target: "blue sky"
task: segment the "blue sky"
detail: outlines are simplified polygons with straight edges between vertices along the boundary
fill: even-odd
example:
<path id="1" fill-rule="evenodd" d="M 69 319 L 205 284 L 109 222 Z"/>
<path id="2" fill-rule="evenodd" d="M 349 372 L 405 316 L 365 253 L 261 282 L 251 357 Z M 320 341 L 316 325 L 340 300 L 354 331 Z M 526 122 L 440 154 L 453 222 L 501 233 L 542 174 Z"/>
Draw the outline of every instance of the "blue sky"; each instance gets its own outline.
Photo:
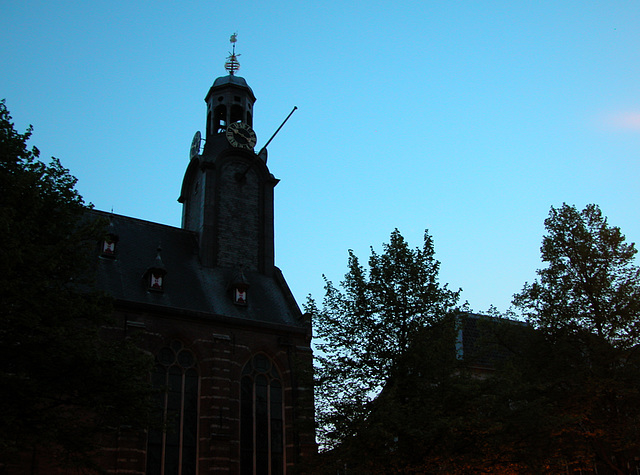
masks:
<path id="1" fill-rule="evenodd" d="M 300 304 L 310 292 L 319 301 L 323 294 L 322 274 L 337 283 L 346 272 L 347 250 L 352 248 L 363 262 L 398 228 L 413 247 L 421 246 L 425 228 L 433 235 L 443 283 L 463 290 L 462 297 L 478 312 L 494 304 L 502 311 L 541 265 L 539 253 L 544 221 L 551 205 L 596 203 L 631 242 L 640 239 L 640 2 L 635 0 L 342 1 L 338 2 L 272 1 L 18 1 L 0 0 L 0 65 L 0 97 L 5 98 L 19 131 L 34 124 L 33 142 L 45 158 L 56 156 L 79 179 L 78 190 L 95 208 L 180 227 L 181 207 L 177 200 L 192 138 L 206 123 L 204 98 L 215 77 L 226 75 L 223 65 L 230 49 L 229 35 L 238 32 L 239 74 L 247 80 L 257 97 L 254 122 L 260 148 L 295 105 L 298 109 L 269 147 L 269 169 L 281 181 L 276 188 L 276 260 Z"/>

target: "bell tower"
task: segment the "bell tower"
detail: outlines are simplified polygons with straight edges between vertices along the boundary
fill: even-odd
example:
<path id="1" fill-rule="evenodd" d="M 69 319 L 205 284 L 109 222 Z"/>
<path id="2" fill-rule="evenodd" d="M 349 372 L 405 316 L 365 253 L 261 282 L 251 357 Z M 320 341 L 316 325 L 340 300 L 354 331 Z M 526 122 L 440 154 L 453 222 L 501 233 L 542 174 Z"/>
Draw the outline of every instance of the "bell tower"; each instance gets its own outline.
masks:
<path id="1" fill-rule="evenodd" d="M 244 78 L 235 75 L 240 67 L 235 51 L 236 35 L 231 35 L 232 51 L 225 64 L 225 69 L 229 72 L 228 76 L 220 77 L 215 80 L 205 99 L 207 106 L 207 121 L 205 138 L 206 140 L 204 154 L 211 151 L 218 146 L 227 146 L 225 139 L 227 128 L 232 123 L 242 123 L 249 127 L 253 127 L 253 108 L 256 98 Z"/>
<path id="2" fill-rule="evenodd" d="M 228 75 L 216 79 L 205 97 L 207 115 L 204 147 L 201 147 L 201 134 L 197 132 L 192 143 L 190 160 L 183 182 L 179 200 L 183 205 L 182 227 L 198 234 L 201 263 L 207 267 L 232 268 L 271 276 L 274 266 L 274 239 L 273 190 L 278 181 L 269 171 L 266 165 L 266 152 L 260 156 L 253 151 L 257 140 L 253 127 L 253 108 L 256 98 L 245 79 L 236 75 L 240 65 L 235 52 L 236 34 L 230 37 L 233 49 L 225 64 Z"/>

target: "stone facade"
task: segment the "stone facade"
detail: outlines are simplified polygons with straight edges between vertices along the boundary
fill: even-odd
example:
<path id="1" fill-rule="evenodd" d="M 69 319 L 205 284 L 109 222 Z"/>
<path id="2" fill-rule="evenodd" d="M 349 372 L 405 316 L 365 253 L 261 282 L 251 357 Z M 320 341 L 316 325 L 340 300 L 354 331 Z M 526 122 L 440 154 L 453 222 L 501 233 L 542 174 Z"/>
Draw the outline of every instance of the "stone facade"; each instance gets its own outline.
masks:
<path id="1" fill-rule="evenodd" d="M 255 96 L 244 80 L 232 75 L 216 79 L 207 96 L 207 125 L 205 149 L 193 146 L 179 200 L 184 206 L 181 229 L 96 211 L 90 213 L 110 219 L 109 234 L 117 243 L 112 252 L 98 256 L 98 287 L 114 296 L 116 324 L 107 330 L 116 339 L 135 335 L 144 349 L 157 358 L 152 383 L 162 390 L 156 402 L 164 422 L 174 430 L 151 429 L 143 433 L 121 428 L 119 437 L 104 442 L 103 462 L 109 473 L 148 474 L 274 474 L 297 473 L 316 450 L 313 411 L 311 323 L 307 315 L 303 315 L 274 261 L 274 188 L 279 181 L 270 173 L 264 156 L 255 153 L 252 146 L 238 146 L 226 137 L 226 125 L 238 120 L 250 132 Z"/>
<path id="2" fill-rule="evenodd" d="M 313 396 L 310 375 L 305 369 L 310 368 L 312 356 L 308 346 L 309 334 L 303 330 L 295 332 L 288 328 L 265 325 L 240 325 L 227 319 L 213 320 L 207 315 L 176 315 L 171 312 L 154 313 L 142 308 L 128 308 L 125 304 L 117 313 L 118 320 L 111 332 L 122 337 L 133 334 L 142 337 L 144 348 L 155 354 L 176 340 L 194 354 L 199 378 L 197 447 L 197 474 L 241 474 L 240 459 L 240 382 L 242 369 L 255 353 L 267 355 L 273 362 L 282 378 L 284 398 L 284 432 L 285 462 L 284 473 L 297 473 L 297 467 L 316 452 L 313 423 Z M 123 429 L 118 438 L 105 444 L 103 463 L 109 473 L 147 474 L 147 434 Z"/>

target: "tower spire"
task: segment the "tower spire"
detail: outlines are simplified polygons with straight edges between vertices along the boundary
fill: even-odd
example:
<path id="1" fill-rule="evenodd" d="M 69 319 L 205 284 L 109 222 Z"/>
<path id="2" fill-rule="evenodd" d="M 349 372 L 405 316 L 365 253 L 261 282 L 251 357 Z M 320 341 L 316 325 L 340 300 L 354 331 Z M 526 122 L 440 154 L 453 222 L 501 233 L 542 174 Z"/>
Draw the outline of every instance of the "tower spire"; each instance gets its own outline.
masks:
<path id="1" fill-rule="evenodd" d="M 227 61 L 225 63 L 225 68 L 229 73 L 232 77 L 236 71 L 240 69 L 240 64 L 237 58 L 240 54 L 236 55 L 235 50 L 235 44 L 237 41 L 237 33 L 233 33 L 230 38 L 230 42 L 232 45 L 232 52 L 230 52 L 230 56 L 227 57 Z"/>

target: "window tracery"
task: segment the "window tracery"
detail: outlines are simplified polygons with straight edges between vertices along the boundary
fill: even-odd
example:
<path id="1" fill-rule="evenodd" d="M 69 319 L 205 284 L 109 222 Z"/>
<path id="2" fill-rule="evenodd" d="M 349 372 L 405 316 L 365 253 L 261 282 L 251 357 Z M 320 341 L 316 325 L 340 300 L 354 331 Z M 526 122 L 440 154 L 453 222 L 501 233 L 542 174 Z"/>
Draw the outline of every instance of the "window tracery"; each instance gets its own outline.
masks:
<path id="1" fill-rule="evenodd" d="M 280 375 L 272 361 L 265 354 L 256 354 L 244 367 L 241 380 L 241 473 L 249 475 L 280 475 L 284 473 L 284 442 L 283 419 L 283 389 Z"/>
<path id="2" fill-rule="evenodd" d="M 147 475 L 190 475 L 196 473 L 199 378 L 196 359 L 193 353 L 184 347 L 181 342 L 175 340 L 159 351 L 156 358 L 156 366 L 152 376 L 152 385 L 160 390 L 157 395 L 156 407 L 158 408 L 156 424 L 148 432 L 147 459 Z"/>

